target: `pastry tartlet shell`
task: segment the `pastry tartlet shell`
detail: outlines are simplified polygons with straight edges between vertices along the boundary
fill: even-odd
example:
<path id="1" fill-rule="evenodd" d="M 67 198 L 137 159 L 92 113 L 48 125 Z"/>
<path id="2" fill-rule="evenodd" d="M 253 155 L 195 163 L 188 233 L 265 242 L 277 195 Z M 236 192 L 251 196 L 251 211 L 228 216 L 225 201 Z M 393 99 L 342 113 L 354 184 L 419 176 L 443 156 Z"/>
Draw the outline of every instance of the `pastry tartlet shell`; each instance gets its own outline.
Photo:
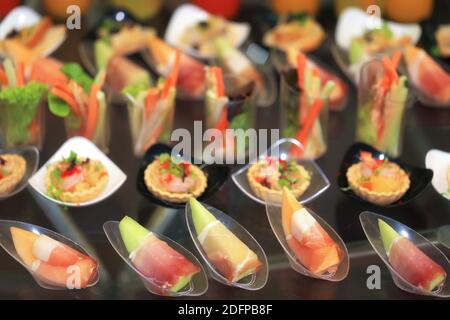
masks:
<path id="1" fill-rule="evenodd" d="M 26 169 L 26 160 L 22 156 L 15 154 L 2 154 L 1 157 L 5 160 L 14 164 L 14 167 L 11 173 L 2 179 L 0 181 L 0 195 L 4 195 L 9 193 L 13 191 L 25 175 Z"/>
<path id="2" fill-rule="evenodd" d="M 95 186 L 92 187 L 85 190 L 74 192 L 62 192 L 58 200 L 65 202 L 72 203 L 80 203 L 84 202 L 89 201 L 98 197 L 105 188 L 108 182 L 109 174 L 108 174 L 101 177 L 98 181 Z M 54 163 L 48 167 L 45 178 L 45 185 L 47 189 L 51 184 L 51 172 L 57 167 L 58 163 Z M 100 161 L 91 159 L 90 161 L 100 165 L 106 170 L 103 165 Z M 85 159 L 81 158 L 79 159 L 82 161 Z"/>
<path id="3" fill-rule="evenodd" d="M 406 193 L 410 186 L 410 180 L 408 176 L 404 170 L 400 169 L 401 175 L 401 186 L 397 191 L 393 192 L 377 192 L 361 187 L 359 183 L 361 176 L 361 162 L 353 165 L 347 170 L 346 174 L 349 185 L 353 192 L 363 199 L 371 203 L 382 206 L 388 205 L 399 200 L 402 196 Z"/>
<path id="4" fill-rule="evenodd" d="M 160 163 L 158 159 L 148 165 L 144 173 L 144 179 L 147 189 L 153 194 L 160 199 L 166 201 L 176 203 L 184 203 L 188 201 L 192 197 L 197 198 L 206 191 L 207 183 L 207 178 L 203 171 L 198 167 L 192 164 L 191 163 L 190 169 L 192 173 L 194 173 L 196 180 L 195 190 L 191 192 L 185 193 L 179 193 L 169 192 L 159 187 L 159 181 L 155 180 L 158 179 L 160 175 L 159 168 Z"/>
<path id="5" fill-rule="evenodd" d="M 268 188 L 264 186 L 256 180 L 256 174 L 261 165 L 260 161 L 251 166 L 247 172 L 247 177 L 251 188 L 256 195 L 263 200 L 278 203 L 282 203 L 282 190 L 275 190 Z M 297 187 L 290 190 L 293 195 L 297 198 L 301 196 L 306 190 L 309 187 L 311 178 L 310 175 L 302 165 L 296 164 L 297 167 L 300 172 L 302 179 L 301 184 Z"/>

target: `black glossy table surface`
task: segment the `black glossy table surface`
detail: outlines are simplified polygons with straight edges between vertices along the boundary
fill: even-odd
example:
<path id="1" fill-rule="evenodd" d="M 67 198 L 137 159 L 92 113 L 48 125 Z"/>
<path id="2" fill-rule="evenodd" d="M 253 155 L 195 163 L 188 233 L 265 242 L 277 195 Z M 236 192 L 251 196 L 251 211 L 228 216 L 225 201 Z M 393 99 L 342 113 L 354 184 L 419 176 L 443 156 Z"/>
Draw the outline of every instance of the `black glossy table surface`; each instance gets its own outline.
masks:
<path id="1" fill-rule="evenodd" d="M 395 286 L 386 267 L 374 253 L 365 238 L 358 219 L 359 212 L 369 210 L 394 218 L 433 238 L 435 229 L 444 224 L 450 224 L 450 202 L 442 197 L 430 186 L 413 201 L 402 207 L 382 209 L 350 199 L 339 191 L 336 181 L 339 164 L 347 148 L 353 143 L 356 104 L 355 89 L 351 86 L 349 101 L 345 111 L 331 114 L 329 126 L 329 146 L 327 154 L 319 159 L 318 163 L 331 181 L 331 187 L 322 195 L 310 203 L 309 207 L 326 219 L 337 231 L 348 245 L 350 256 L 350 271 L 348 277 L 340 283 L 334 283 L 306 278 L 291 269 L 281 247 L 270 229 L 264 207 L 248 198 L 235 186 L 230 177 L 220 192 L 206 202 L 227 213 L 242 224 L 260 243 L 266 252 L 270 267 L 269 280 L 263 289 L 253 292 L 227 287 L 210 279 L 209 290 L 200 298 L 209 299 L 417 299 L 422 297 L 403 292 Z M 148 228 L 171 237 L 195 252 L 185 224 L 184 212 L 154 206 L 138 193 L 135 186 L 139 160 L 133 156 L 126 107 L 119 104 L 111 106 L 111 121 L 112 133 L 109 156 L 128 176 L 126 182 L 113 196 L 98 204 L 83 208 L 62 208 L 35 194 L 28 188 L 16 196 L 0 202 L 0 219 L 20 220 L 49 228 L 70 237 L 95 253 L 101 264 L 101 280 L 95 287 L 80 291 L 53 291 L 40 288 L 28 273 L 4 251 L 0 249 L 0 299 L 161 299 L 146 291 L 140 280 L 120 258 L 109 244 L 102 230 L 102 224 L 109 220 L 119 220 L 126 214 L 136 218 Z M 417 103 L 407 112 L 402 159 L 410 164 L 424 166 L 425 153 L 432 148 L 450 151 L 450 110 L 446 111 L 427 108 Z M 47 136 L 40 157 L 41 166 L 55 152 L 65 139 L 62 121 L 47 113 Z M 203 120 L 203 103 L 177 101 L 175 127 L 193 128 L 193 120 Z M 54 55 L 64 61 L 79 61 L 76 47 L 83 31 L 70 31 L 68 40 Z M 277 128 L 277 102 L 271 108 L 258 108 L 258 127 Z M 368 265 L 377 264 L 381 267 L 381 290 L 369 290 L 366 285 Z M 318 53 L 319 58 L 337 71 L 336 66 L 328 50 L 323 50 Z M 442 249 L 450 257 L 450 250 Z"/>

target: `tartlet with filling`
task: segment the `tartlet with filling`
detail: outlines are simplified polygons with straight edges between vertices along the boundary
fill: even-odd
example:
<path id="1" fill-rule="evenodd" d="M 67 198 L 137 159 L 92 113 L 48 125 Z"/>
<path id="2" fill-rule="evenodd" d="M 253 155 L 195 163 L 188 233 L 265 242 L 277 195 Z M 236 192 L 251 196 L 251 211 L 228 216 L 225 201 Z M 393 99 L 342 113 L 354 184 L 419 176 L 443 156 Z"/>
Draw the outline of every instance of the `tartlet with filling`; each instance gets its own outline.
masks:
<path id="1" fill-rule="evenodd" d="M 2 154 L 0 157 L 0 195 L 5 195 L 13 191 L 18 184 L 22 179 L 25 174 L 26 170 L 26 160 L 22 156 L 15 154 Z"/>
<path id="2" fill-rule="evenodd" d="M 314 50 L 319 47 L 325 38 L 326 35 L 322 27 L 311 17 L 305 14 L 295 14 L 290 17 L 288 21 L 280 23 L 264 35 L 263 41 L 266 46 L 286 51 L 295 49 L 296 50 L 304 52 L 308 52 Z"/>
<path id="3" fill-rule="evenodd" d="M 179 203 L 187 202 L 192 197 L 197 198 L 204 192 L 207 186 L 207 178 L 204 172 L 198 167 L 186 161 L 179 161 L 173 159 L 169 154 L 165 153 L 160 155 L 152 162 L 148 165 L 144 173 L 144 180 L 148 190 L 157 197 L 168 202 Z"/>
<path id="4" fill-rule="evenodd" d="M 395 163 L 391 162 L 387 159 L 383 160 L 375 159 L 370 152 L 360 152 L 360 162 L 354 164 L 347 170 L 346 174 L 349 185 L 352 191 L 365 200 L 377 205 L 388 205 L 400 199 L 406 193 L 410 186 L 410 179 L 408 174 Z"/>
<path id="5" fill-rule="evenodd" d="M 49 196 L 57 200 L 70 203 L 80 203 L 92 200 L 99 196 L 105 188 L 108 182 L 109 175 L 105 167 L 100 161 L 84 157 L 79 157 L 75 152 L 71 151 L 69 157 L 50 165 L 47 170 L 45 181 L 45 185 Z"/>
<path id="6" fill-rule="evenodd" d="M 252 165 L 247 172 L 247 177 L 250 185 L 254 193 L 261 199 L 277 203 L 281 203 L 283 187 L 287 187 L 296 198 L 300 197 L 306 190 L 310 184 L 311 177 L 309 173 L 305 168 L 294 161 L 287 161 L 275 159 L 270 157 L 266 157 Z"/>

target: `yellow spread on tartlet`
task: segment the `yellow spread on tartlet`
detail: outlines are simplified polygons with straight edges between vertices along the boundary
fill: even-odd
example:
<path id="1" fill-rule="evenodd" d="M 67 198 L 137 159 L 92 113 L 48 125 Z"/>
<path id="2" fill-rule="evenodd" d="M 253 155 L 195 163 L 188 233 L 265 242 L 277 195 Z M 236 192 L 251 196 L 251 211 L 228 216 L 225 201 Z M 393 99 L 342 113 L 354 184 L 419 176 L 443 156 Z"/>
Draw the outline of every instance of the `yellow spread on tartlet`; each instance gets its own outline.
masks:
<path id="1" fill-rule="evenodd" d="M 177 203 L 183 203 L 188 201 L 190 197 L 198 198 L 204 192 L 207 186 L 207 178 L 204 172 L 198 167 L 188 162 L 182 161 L 176 161 L 168 154 L 161 154 L 158 158 L 148 165 L 144 173 L 144 181 L 149 191 L 159 198 L 166 201 Z"/>
<path id="2" fill-rule="evenodd" d="M 274 159 L 270 157 L 266 157 L 266 158 L 257 162 L 251 166 L 247 172 L 247 177 L 250 185 L 254 193 L 260 198 L 264 200 L 277 203 L 281 203 L 283 187 L 287 187 L 296 198 L 302 195 L 309 186 L 311 178 L 309 173 L 305 169 L 305 168 L 294 161 L 287 161 Z"/>
<path id="3" fill-rule="evenodd" d="M 72 151 L 69 157 L 50 165 L 47 170 L 45 181 L 45 185 L 47 190 L 47 194 L 53 198 L 64 202 L 75 203 L 82 203 L 94 199 L 100 195 L 108 183 L 109 175 L 106 169 L 100 161 L 78 156 Z"/>
<path id="4" fill-rule="evenodd" d="M 387 160 L 380 160 L 373 158 L 372 154 L 368 152 L 361 152 L 360 156 L 361 162 L 354 164 L 348 169 L 346 174 L 349 186 L 358 196 L 372 203 L 379 205 L 388 205 L 400 199 L 406 192 L 409 188 L 410 184 L 410 180 L 408 174 L 396 164 Z"/>
<path id="5" fill-rule="evenodd" d="M 26 160 L 22 156 L 15 154 L 2 154 L 0 157 L 0 195 L 5 195 L 13 191 L 16 186 L 22 179 L 25 174 L 26 168 Z"/>

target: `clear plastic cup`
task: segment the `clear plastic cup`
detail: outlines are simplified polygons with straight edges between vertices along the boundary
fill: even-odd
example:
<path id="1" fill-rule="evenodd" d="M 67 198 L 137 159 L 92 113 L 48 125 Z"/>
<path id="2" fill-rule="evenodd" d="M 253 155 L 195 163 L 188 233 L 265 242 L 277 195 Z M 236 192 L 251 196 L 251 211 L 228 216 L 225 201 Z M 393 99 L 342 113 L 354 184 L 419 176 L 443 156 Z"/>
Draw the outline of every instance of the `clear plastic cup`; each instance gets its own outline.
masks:
<path id="1" fill-rule="evenodd" d="M 383 64 L 380 60 L 372 60 L 364 65 L 361 69 L 359 80 L 358 93 L 358 102 L 356 132 L 356 141 L 363 142 L 372 146 L 378 150 L 386 153 L 392 157 L 397 157 L 401 154 L 402 146 L 405 115 L 406 110 L 413 100 L 409 89 L 406 97 L 402 100 L 388 97 L 380 98 L 380 90 L 378 86 L 379 82 L 385 74 L 386 70 Z"/>
<path id="2" fill-rule="evenodd" d="M 0 102 L 0 145 L 7 149 L 26 146 L 33 146 L 39 149 L 42 149 L 44 137 L 45 137 L 45 110 L 47 107 L 46 99 L 42 98 L 34 112 L 33 110 L 24 106 L 23 117 L 22 119 L 17 119 L 18 115 L 9 111 L 15 106 L 11 106 L 3 102 Z M 22 122 L 25 118 L 26 123 Z"/>
<path id="3" fill-rule="evenodd" d="M 155 109 L 151 114 L 147 112 L 144 105 L 135 101 L 128 100 L 128 115 L 134 153 L 137 157 L 141 156 L 153 145 L 159 142 L 168 144 L 170 141 L 170 136 L 172 131 L 175 112 L 175 100 L 176 92 L 173 87 L 166 98 L 162 99 L 161 98 L 157 101 Z"/>
<path id="4" fill-rule="evenodd" d="M 298 138 L 299 133 L 304 129 L 309 114 L 313 105 L 319 101 L 323 104 L 319 114 L 314 120 L 306 137 L 306 141 L 300 141 L 304 146 L 304 151 L 302 157 L 306 159 L 315 159 L 320 157 L 326 153 L 328 144 L 328 101 L 320 97 L 313 97 L 306 95 L 297 88 L 297 80 L 296 69 L 281 73 L 280 103 L 281 113 L 281 136 L 288 138 Z"/>

